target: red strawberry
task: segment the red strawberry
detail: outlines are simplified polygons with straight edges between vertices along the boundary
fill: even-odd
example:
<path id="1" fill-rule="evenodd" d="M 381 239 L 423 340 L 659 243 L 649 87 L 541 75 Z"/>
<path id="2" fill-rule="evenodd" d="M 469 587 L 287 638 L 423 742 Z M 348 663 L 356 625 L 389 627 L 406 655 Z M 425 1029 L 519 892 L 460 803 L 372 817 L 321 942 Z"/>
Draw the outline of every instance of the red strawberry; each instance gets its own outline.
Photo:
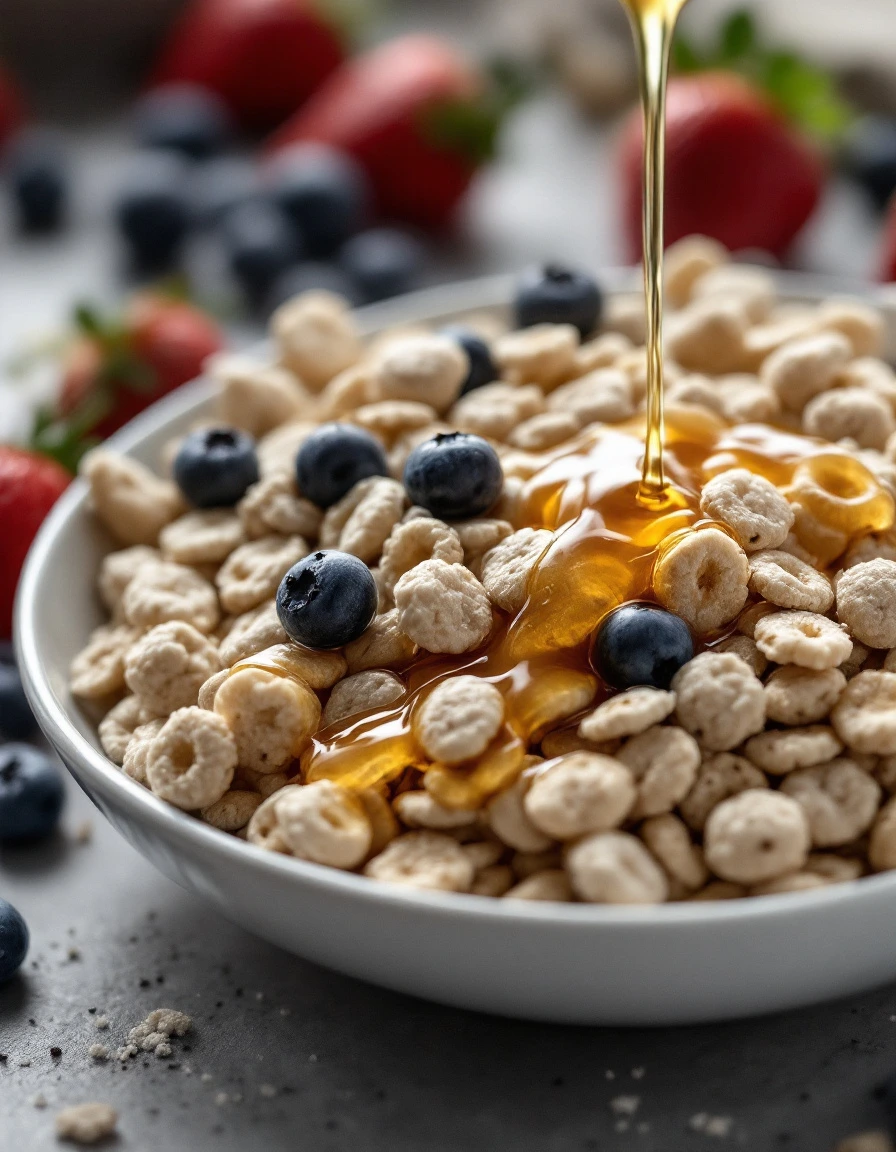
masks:
<path id="1" fill-rule="evenodd" d="M 60 465 L 42 456 L 8 446 L 0 446 L 0 524 L 2 528 L 2 547 L 0 551 L 0 639 L 7 639 L 11 636 L 13 603 L 20 572 L 30 545 L 47 513 L 70 482 L 71 477 Z"/>
<path id="2" fill-rule="evenodd" d="M 0 67 L 0 146 L 1 148 L 21 125 L 24 119 L 24 104 L 17 88 L 9 74 Z"/>
<path id="3" fill-rule="evenodd" d="M 666 243 L 670 243 L 696 232 L 718 239 L 733 251 L 756 247 L 781 257 L 812 214 L 819 200 L 826 170 L 819 151 L 787 124 L 766 97 L 749 83 L 729 73 L 709 73 L 672 79 L 668 87 L 667 108 L 666 185 L 665 217 Z M 642 126 L 640 110 L 635 110 L 626 123 L 621 142 L 621 164 L 626 236 L 632 255 L 641 256 L 641 218 Z"/>
<path id="4" fill-rule="evenodd" d="M 365 168 L 372 183 L 380 215 L 438 229 L 448 223 L 477 166 L 491 154 L 502 113 L 507 105 L 502 93 L 490 87 L 484 74 L 471 67 L 448 43 L 429 35 L 406 35 L 379 46 L 345 63 L 273 137 L 269 147 L 275 151 L 303 140 L 321 141 L 353 155 Z"/>
<path id="5" fill-rule="evenodd" d="M 193 0 L 174 26 L 152 76 L 153 85 L 175 81 L 198 83 L 219 93 L 239 121 L 249 128 L 270 129 L 295 111 L 346 56 L 341 34 L 314 0 Z"/>
<path id="6" fill-rule="evenodd" d="M 879 279 L 884 282 L 891 282 L 896 281 L 896 196 L 890 201 L 887 211 L 881 245 L 881 257 Z"/>

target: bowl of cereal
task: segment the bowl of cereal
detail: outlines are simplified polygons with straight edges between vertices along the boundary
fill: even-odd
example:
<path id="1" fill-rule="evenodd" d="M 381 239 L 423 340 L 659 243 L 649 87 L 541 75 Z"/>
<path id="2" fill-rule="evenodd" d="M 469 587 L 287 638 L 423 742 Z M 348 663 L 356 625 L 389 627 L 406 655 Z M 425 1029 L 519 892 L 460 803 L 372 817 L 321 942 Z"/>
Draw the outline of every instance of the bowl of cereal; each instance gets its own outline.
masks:
<path id="1" fill-rule="evenodd" d="M 668 254 L 666 493 L 658 504 L 638 500 L 644 429 L 643 313 L 631 273 L 590 277 L 559 271 L 437 289 L 353 315 L 323 293 L 299 298 L 274 314 L 271 343 L 255 355 L 220 358 L 206 378 L 161 401 L 95 452 L 42 528 L 23 576 L 17 607 L 17 645 L 28 692 L 43 730 L 98 809 L 160 870 L 250 930 L 301 956 L 389 988 L 477 1010 L 544 1020 L 615 1024 L 698 1022 L 784 1009 L 867 988 L 896 976 L 896 800 L 896 565 L 894 436 L 896 313 L 883 296 L 843 299 L 797 279 L 729 263 L 722 253 L 690 240 Z"/>

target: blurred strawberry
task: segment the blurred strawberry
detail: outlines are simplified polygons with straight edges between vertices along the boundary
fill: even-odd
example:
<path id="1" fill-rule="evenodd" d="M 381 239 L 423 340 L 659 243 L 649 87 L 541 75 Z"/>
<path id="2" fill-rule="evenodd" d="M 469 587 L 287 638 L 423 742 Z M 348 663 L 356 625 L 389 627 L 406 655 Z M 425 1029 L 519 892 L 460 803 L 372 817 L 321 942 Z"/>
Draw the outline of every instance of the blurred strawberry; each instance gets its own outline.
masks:
<path id="1" fill-rule="evenodd" d="M 896 282 L 896 195 L 889 201 L 881 244 L 881 255 L 879 277 L 882 282 Z"/>
<path id="2" fill-rule="evenodd" d="M 8 73 L 0 66 L 0 146 L 1 148 L 21 125 L 25 118 L 24 104 L 16 85 Z"/>
<path id="3" fill-rule="evenodd" d="M 218 92 L 244 127 L 266 130 L 280 123 L 304 103 L 346 56 L 342 33 L 327 15 L 324 5 L 311 0 L 192 0 L 171 31 L 151 78 L 151 83 L 190 82 Z"/>
<path id="4" fill-rule="evenodd" d="M 322 142 L 353 155 L 366 170 L 373 186 L 377 211 L 383 216 L 435 229 L 448 224 L 476 169 L 492 156 L 503 115 L 522 93 L 519 75 L 503 64 L 490 75 L 471 66 L 451 45 L 435 37 L 415 34 L 396 38 L 348 61 L 324 83 L 306 105 L 274 134 L 269 146 L 273 152 L 308 139 Z"/>
<path id="5" fill-rule="evenodd" d="M 0 639 L 5 640 L 11 636 L 13 603 L 20 572 L 29 547 L 47 513 L 70 482 L 70 474 L 54 461 L 21 449 L 0 445 L 0 523 L 3 529 L 3 546 L 0 550 Z"/>

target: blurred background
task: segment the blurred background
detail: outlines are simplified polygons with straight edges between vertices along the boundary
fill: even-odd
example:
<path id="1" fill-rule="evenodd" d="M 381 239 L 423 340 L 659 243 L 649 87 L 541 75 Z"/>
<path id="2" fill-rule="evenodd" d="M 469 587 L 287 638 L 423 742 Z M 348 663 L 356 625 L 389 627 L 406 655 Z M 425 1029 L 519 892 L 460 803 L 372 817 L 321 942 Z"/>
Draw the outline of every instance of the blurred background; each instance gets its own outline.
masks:
<path id="1" fill-rule="evenodd" d="M 202 357 L 221 342 L 244 343 L 257 337 L 276 304 L 302 288 L 326 287 L 362 303 L 451 278 L 510 269 L 550 257 L 599 267 L 630 262 L 638 256 L 639 138 L 634 60 L 626 17 L 616 0 L 150 0 L 5 0 L 0 7 L 0 440 L 27 441 L 73 468 L 82 450 L 159 394 L 193 375 Z M 682 18 L 669 101 L 667 228 L 669 240 L 697 229 L 765 260 L 854 281 L 896 279 L 896 57 L 896 7 L 891 0 L 689 1 Z"/>

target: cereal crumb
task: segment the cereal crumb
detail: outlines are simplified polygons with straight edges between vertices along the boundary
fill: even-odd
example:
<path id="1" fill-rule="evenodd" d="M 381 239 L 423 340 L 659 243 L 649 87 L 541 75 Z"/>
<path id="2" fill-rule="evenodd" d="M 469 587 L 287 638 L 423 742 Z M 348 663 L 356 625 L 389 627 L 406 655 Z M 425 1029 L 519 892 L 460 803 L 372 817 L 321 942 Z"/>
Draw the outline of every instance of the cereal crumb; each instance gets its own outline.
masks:
<path id="1" fill-rule="evenodd" d="M 111 1136 L 116 1130 L 118 1114 L 112 1107 L 105 1103 L 91 1102 L 72 1106 L 64 1109 L 57 1114 L 55 1121 L 57 1138 L 83 1144 L 92 1144 Z"/>
<path id="2" fill-rule="evenodd" d="M 633 1095 L 621 1095 L 612 1099 L 609 1105 L 612 1112 L 618 1116 L 632 1116 L 636 1114 L 640 1105 L 640 1097 Z"/>
<path id="3" fill-rule="evenodd" d="M 108 1017 L 104 1015 L 100 1015 L 95 1018 L 94 1025 L 97 1030 L 105 1030 L 109 1028 L 110 1024 Z"/>
<path id="4" fill-rule="evenodd" d="M 44 1094 L 39 1092 L 31 1099 L 32 1106 L 38 1109 L 42 1109 L 48 1107 L 48 1102 Z"/>
<path id="5" fill-rule="evenodd" d="M 95 1060 L 103 1061 L 109 1058 L 110 1054 L 110 1049 L 106 1045 L 99 1043 L 93 1043 L 88 1047 L 87 1052 L 90 1057 Z"/>
<path id="6" fill-rule="evenodd" d="M 734 1119 L 724 1116 L 714 1116 L 701 1111 L 690 1118 L 688 1125 L 691 1130 L 711 1136 L 724 1138 L 729 1135 Z"/>
<path id="7" fill-rule="evenodd" d="M 91 842 L 93 837 L 93 824 L 88 820 L 84 820 L 75 828 L 74 835 L 75 842 L 81 845 L 85 845 Z"/>
<path id="8" fill-rule="evenodd" d="M 277 1092 L 276 1088 L 272 1084 L 264 1083 L 259 1086 L 259 1092 L 262 1097 L 268 1098 L 272 1098 L 276 1096 Z"/>
<path id="9" fill-rule="evenodd" d="M 128 1035 L 127 1042 L 116 1054 L 123 1063 L 142 1052 L 153 1053 L 160 1058 L 170 1057 L 172 1050 L 169 1041 L 172 1036 L 181 1037 L 189 1031 L 192 1025 L 192 1019 L 184 1013 L 169 1008 L 160 1008 L 151 1012 L 142 1022 L 131 1029 Z"/>

